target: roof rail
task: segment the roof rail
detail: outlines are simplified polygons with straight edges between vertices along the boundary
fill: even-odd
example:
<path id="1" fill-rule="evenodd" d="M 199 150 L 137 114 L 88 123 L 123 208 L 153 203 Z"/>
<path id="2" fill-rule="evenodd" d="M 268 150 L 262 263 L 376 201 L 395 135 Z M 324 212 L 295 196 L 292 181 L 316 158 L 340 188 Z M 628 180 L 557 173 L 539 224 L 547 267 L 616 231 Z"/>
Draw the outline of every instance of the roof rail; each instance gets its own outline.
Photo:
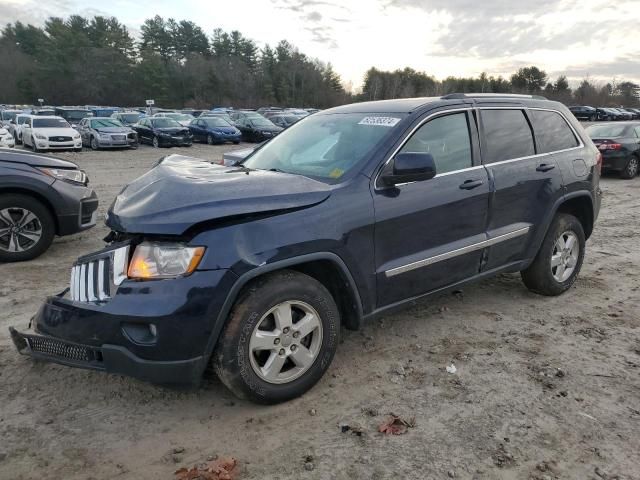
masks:
<path id="1" fill-rule="evenodd" d="M 455 99 L 496 97 L 501 98 L 522 98 L 535 99 L 546 100 L 546 97 L 538 95 L 517 94 L 507 93 L 451 93 L 453 94 L 448 94 L 441 97 L 443 99 Z"/>

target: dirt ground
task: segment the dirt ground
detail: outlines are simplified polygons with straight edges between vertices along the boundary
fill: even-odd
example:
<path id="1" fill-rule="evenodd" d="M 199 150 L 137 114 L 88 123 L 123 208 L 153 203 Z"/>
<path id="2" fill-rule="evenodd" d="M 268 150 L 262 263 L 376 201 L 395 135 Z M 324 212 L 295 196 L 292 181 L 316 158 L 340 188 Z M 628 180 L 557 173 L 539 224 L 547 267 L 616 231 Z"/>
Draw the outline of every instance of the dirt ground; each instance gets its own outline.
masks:
<path id="1" fill-rule="evenodd" d="M 559 298 L 545 298 L 526 291 L 518 275 L 505 275 L 468 287 L 464 291 L 435 298 L 366 326 L 359 332 L 344 331 L 337 355 L 325 378 L 302 398 L 270 408 L 236 400 L 213 376 L 199 390 L 171 391 L 128 378 L 36 362 L 17 354 L 8 336 L 8 326 L 25 327 L 44 297 L 67 287 L 70 266 L 77 256 L 100 249 L 107 230 L 102 223 L 88 232 L 56 240 L 47 254 L 29 263 L 0 265 L 0 479 L 172 479 L 174 470 L 220 455 L 239 459 L 239 479 L 640 479 L 640 178 L 628 181 L 611 177 L 603 178 L 604 203 L 593 237 L 589 240 L 584 267 L 575 287 Z M 142 146 L 138 151 L 60 153 L 86 170 L 101 200 L 101 215 L 123 185 L 146 171 L 165 152 Z M 415 426 L 402 436 L 382 436 L 376 429 L 390 412 L 415 420 Z M 171 150 L 211 159 L 219 158 L 226 147 L 197 146 Z M 458 370 L 453 375 L 444 369 L 453 362 Z"/>

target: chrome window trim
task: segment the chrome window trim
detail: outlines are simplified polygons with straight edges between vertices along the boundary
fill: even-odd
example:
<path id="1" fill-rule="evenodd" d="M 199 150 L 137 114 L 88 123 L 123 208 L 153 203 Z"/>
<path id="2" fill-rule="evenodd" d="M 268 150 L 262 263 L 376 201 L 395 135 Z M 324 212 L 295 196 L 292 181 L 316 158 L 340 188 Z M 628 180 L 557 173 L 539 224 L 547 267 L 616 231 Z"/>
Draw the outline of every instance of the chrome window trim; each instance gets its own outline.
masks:
<path id="1" fill-rule="evenodd" d="M 462 255 L 486 248 L 491 246 L 520 236 L 525 235 L 529 232 L 530 227 L 524 227 L 505 234 L 470 245 L 447 252 L 420 260 L 401 266 L 387 270 L 383 273 L 388 278 L 420 268 L 424 267 Z"/>
<path id="2" fill-rule="evenodd" d="M 550 152 L 542 153 L 490 163 L 485 163 L 483 158 L 481 158 L 482 164 L 475 166 L 438 174 L 433 178 L 474 170 L 478 168 L 504 164 L 518 161 L 558 154 L 581 149 L 585 147 L 584 143 L 574 127 L 564 114 L 558 110 L 550 108 L 517 106 L 495 106 L 479 107 L 475 107 L 459 108 L 455 109 L 438 111 L 426 117 L 413 129 L 409 133 L 402 142 L 387 159 L 379 170 L 375 177 L 374 184 L 374 191 L 381 191 L 390 187 L 378 187 L 378 180 L 381 173 L 388 164 L 414 133 L 418 129 L 432 118 L 441 114 L 445 114 L 454 112 L 480 110 L 529 110 L 548 111 L 558 113 L 565 121 L 575 136 L 578 141 L 579 145 L 575 147 Z M 397 183 L 395 187 L 405 186 L 416 182 Z M 479 137 L 483 136 L 478 131 Z"/>

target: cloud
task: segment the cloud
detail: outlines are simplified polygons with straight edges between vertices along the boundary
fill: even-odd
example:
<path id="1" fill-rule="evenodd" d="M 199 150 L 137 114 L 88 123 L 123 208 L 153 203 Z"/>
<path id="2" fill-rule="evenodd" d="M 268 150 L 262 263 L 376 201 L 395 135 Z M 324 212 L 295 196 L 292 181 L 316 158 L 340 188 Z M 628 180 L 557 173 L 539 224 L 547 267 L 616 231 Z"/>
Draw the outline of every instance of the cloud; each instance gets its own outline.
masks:
<path id="1" fill-rule="evenodd" d="M 48 0 L 45 2 L 34 0 L 0 0 L 0 10 L 2 14 L 0 21 L 0 26 L 19 21 L 26 24 L 41 25 L 50 17 L 61 17 L 65 18 L 74 14 L 86 17 L 92 17 L 97 15 L 108 16 L 113 16 L 104 11 L 93 7 L 79 6 L 72 0 Z"/>

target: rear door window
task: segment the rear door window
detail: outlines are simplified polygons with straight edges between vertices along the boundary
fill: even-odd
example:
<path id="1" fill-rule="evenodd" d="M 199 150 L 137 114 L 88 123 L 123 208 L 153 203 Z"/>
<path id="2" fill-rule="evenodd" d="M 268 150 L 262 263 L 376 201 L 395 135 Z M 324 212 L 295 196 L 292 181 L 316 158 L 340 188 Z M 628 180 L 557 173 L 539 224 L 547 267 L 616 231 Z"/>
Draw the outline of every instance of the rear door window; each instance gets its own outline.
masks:
<path id="1" fill-rule="evenodd" d="M 538 153 L 547 153 L 564 150 L 577 147 L 579 143 L 574 133 L 565 120 L 558 112 L 542 110 L 529 110 L 529 114 L 533 125 L 538 148 Z"/>
<path id="2" fill-rule="evenodd" d="M 430 153 L 435 161 L 437 174 L 445 173 L 472 167 L 471 141 L 466 113 L 462 112 L 438 117 L 426 123 L 417 130 L 401 149 L 401 153 L 407 152 Z"/>
<path id="3" fill-rule="evenodd" d="M 535 155 L 534 142 L 532 132 L 523 110 L 515 109 L 489 109 L 481 111 L 485 139 L 484 146 L 484 163 L 492 163 Z"/>

